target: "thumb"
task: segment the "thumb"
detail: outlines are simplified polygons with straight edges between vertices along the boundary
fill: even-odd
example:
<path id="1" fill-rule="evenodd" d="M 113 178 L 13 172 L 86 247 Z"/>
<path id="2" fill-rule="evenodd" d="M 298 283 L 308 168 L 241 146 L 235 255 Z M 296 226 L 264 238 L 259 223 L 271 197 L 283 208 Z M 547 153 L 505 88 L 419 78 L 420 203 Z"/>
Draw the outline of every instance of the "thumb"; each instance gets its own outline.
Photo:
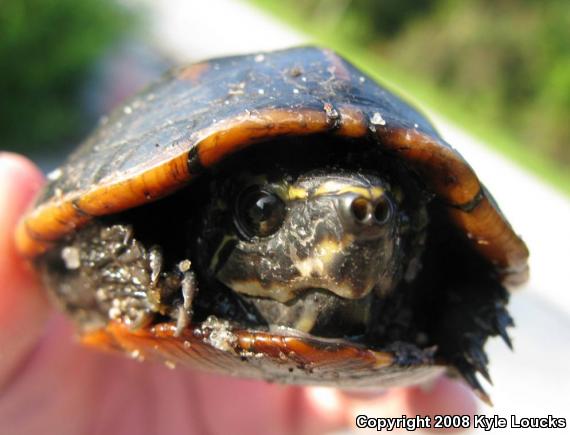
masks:
<path id="1" fill-rule="evenodd" d="M 48 305 L 29 266 L 17 253 L 14 242 L 14 232 L 18 221 L 32 199 L 43 183 L 43 176 L 37 167 L 24 157 L 10 153 L 0 153 L 0 388 L 4 385 L 18 365 L 37 340 L 48 313 Z"/>

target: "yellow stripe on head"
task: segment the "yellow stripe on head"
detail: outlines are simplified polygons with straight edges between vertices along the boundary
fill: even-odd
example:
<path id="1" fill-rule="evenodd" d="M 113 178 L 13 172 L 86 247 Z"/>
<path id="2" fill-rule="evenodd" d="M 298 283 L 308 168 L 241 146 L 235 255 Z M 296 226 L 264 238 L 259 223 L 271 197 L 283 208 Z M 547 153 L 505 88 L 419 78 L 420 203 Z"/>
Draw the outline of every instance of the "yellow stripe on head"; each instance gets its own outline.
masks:
<path id="1" fill-rule="evenodd" d="M 355 185 L 351 185 L 344 183 L 334 180 L 336 181 L 330 181 L 325 183 L 320 186 L 313 192 L 312 197 L 328 195 L 341 195 L 347 193 L 353 193 L 370 200 L 374 200 L 379 198 L 384 194 L 384 190 L 382 187 L 376 186 L 367 187 Z"/>
<path id="2" fill-rule="evenodd" d="M 301 187 L 295 186 L 290 186 L 288 189 L 287 194 L 287 198 L 290 200 L 296 200 L 307 199 L 309 195 L 308 191 L 305 189 Z"/>

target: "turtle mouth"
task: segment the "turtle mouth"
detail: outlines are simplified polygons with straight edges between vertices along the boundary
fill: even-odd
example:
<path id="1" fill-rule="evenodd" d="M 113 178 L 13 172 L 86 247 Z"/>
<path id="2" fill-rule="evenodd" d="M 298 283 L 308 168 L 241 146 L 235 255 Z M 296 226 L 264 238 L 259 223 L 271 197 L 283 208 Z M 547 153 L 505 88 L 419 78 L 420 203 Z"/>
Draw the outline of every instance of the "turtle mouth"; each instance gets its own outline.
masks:
<path id="1" fill-rule="evenodd" d="M 277 328 L 286 328 L 315 336 L 330 338 L 356 336 L 365 334 L 370 317 L 370 305 L 375 295 L 369 294 L 364 297 L 356 299 L 348 299 L 339 296 L 329 289 L 324 287 L 308 287 L 298 291 L 295 297 L 285 303 L 269 298 L 255 297 L 244 295 L 238 295 L 249 309 L 250 313 L 263 322 L 271 330 Z"/>
<path id="2" fill-rule="evenodd" d="M 407 349 L 420 354 L 422 348 L 429 347 L 424 335 L 415 333 L 413 322 L 396 331 L 391 326 L 402 322 L 395 317 L 411 317 L 410 308 L 403 306 L 402 295 L 395 294 L 381 298 L 373 292 L 359 299 L 349 299 L 341 297 L 324 287 L 310 287 L 298 292 L 296 297 L 286 302 L 281 302 L 273 299 L 246 295 L 238 293 L 223 285 L 218 285 L 200 291 L 193 303 L 192 323 L 194 327 L 202 328 L 220 321 L 236 330 L 246 330 L 275 337 L 290 336 L 300 337 L 327 346 L 332 343 L 345 344 L 349 343 L 363 349 L 384 350 L 391 347 L 395 342 L 408 343 Z"/>

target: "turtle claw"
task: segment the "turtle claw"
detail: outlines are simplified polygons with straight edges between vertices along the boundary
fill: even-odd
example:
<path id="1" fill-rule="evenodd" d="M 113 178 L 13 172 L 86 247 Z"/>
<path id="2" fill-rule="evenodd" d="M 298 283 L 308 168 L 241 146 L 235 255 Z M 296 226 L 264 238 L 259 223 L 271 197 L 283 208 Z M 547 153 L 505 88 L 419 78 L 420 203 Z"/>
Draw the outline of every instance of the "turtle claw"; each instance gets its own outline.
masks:
<path id="1" fill-rule="evenodd" d="M 470 366 L 471 370 L 479 372 L 483 376 L 488 383 L 492 385 L 493 383 L 489 374 L 487 367 L 489 361 L 487 356 L 483 349 L 483 343 L 475 337 L 471 337 L 469 347 L 463 354 L 466 363 Z"/>
<path id="2" fill-rule="evenodd" d="M 478 398 L 486 404 L 491 407 L 494 407 L 494 405 L 489 395 L 482 389 L 476 390 L 478 389 L 473 389 L 474 393 L 476 394 Z"/>
<path id="3" fill-rule="evenodd" d="M 494 385 L 488 371 L 487 366 L 487 358 L 483 359 L 479 358 L 473 358 L 472 353 L 471 355 L 467 354 L 465 356 L 467 360 L 471 365 L 473 369 L 481 374 L 489 384 Z"/>
<path id="4" fill-rule="evenodd" d="M 481 367 L 477 367 L 477 371 L 481 374 L 490 385 L 493 385 L 493 382 L 487 369 L 485 366 L 479 366 Z"/>
<path id="5" fill-rule="evenodd" d="M 460 373 L 465 382 L 469 385 L 476 396 L 486 404 L 492 408 L 493 404 L 490 397 L 484 389 L 478 380 L 475 372 L 472 367 L 457 367 Z"/>
<path id="6" fill-rule="evenodd" d="M 512 352 L 513 348 L 512 342 L 507 332 L 503 329 L 499 331 L 500 338 L 501 337 L 505 343 L 509 348 Z"/>
<path id="7" fill-rule="evenodd" d="M 509 348 L 509 349 L 513 350 L 512 342 L 509 336 L 506 327 L 513 326 L 514 322 L 506 310 L 502 310 L 502 311 L 498 313 L 494 323 L 495 328 L 495 332 L 502 338 L 505 343 Z"/>
<path id="8" fill-rule="evenodd" d="M 178 267 L 183 276 L 181 283 L 181 291 L 183 299 L 181 304 L 178 305 L 177 319 L 175 336 L 180 336 L 183 330 L 190 324 L 192 316 L 192 303 L 198 290 L 197 279 L 194 272 L 190 268 L 191 264 L 189 260 L 182 261 Z"/>

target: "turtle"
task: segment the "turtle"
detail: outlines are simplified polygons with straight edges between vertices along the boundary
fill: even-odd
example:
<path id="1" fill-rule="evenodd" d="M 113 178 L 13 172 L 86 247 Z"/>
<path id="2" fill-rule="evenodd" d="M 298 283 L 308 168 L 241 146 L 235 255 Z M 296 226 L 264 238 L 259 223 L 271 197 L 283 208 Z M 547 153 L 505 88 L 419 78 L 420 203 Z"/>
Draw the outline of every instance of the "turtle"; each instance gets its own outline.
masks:
<path id="1" fill-rule="evenodd" d="M 507 330 L 514 322 L 507 310 L 510 290 L 528 277 L 528 250 L 468 163 L 440 135 L 420 112 L 328 48 L 305 46 L 276 51 L 219 58 L 176 68 L 99 122 L 98 126 L 61 167 L 49 174 L 47 184 L 16 230 L 17 246 L 39 272 L 52 299 L 75 323 L 82 344 L 120 352 L 138 360 L 160 361 L 170 367 L 189 366 L 240 376 L 287 383 L 312 384 L 344 388 L 401 386 L 424 382 L 443 373 L 463 379 L 483 401 L 491 402 L 478 376 L 490 380 L 485 344 L 489 337 L 500 336 L 511 347 Z"/>

